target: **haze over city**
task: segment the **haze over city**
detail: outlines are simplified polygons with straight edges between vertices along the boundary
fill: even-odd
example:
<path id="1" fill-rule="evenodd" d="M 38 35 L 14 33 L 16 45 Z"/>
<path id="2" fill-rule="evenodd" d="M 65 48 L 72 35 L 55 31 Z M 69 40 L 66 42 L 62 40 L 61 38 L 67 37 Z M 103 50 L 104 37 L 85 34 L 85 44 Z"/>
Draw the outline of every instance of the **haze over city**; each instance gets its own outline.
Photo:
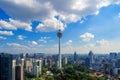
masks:
<path id="1" fill-rule="evenodd" d="M 72 53 L 75 51 L 78 53 L 87 53 L 91 50 L 95 53 L 103 53 L 116 52 L 120 52 L 120 42 L 119 44 L 120 38 L 120 7 L 120 0 L 66 0 L 68 1 L 60 0 L 28 0 L 30 1 L 24 0 L 0 0 L 0 48 L 0 52 L 15 53 L 40 53 L 38 52 L 45 53 L 58 53 L 58 41 L 57 34 L 59 26 L 61 28 L 63 35 L 61 44 L 62 54 L 67 53 Z"/>

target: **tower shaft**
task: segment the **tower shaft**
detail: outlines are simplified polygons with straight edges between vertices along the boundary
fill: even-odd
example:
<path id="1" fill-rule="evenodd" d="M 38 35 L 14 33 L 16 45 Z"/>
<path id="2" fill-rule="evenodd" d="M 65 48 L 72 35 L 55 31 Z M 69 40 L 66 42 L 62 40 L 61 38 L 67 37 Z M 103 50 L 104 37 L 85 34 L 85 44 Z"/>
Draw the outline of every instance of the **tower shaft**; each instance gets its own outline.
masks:
<path id="1" fill-rule="evenodd" d="M 59 66 L 58 66 L 60 70 L 62 68 L 61 59 L 61 39 L 59 37 L 59 45 L 58 43 L 59 49 Z"/>

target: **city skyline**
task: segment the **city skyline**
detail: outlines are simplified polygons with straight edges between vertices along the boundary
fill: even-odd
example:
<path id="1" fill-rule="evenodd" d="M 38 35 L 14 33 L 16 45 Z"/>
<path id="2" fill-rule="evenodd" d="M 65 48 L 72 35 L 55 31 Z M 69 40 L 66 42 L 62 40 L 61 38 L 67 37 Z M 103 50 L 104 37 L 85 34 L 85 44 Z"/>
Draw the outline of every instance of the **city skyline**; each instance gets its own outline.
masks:
<path id="1" fill-rule="evenodd" d="M 120 33 L 119 28 L 120 30 L 120 0 L 83 0 L 70 0 L 72 1 L 54 0 L 51 1 L 47 0 L 39 0 L 41 1 L 35 0 L 29 0 L 29 2 L 26 0 L 19 0 L 21 1 L 15 0 L 1 0 L 0 3 L 0 50 L 1 52 L 16 53 L 54 53 L 58 54 L 58 39 L 56 35 L 60 24 L 62 32 L 63 33 L 63 37 L 61 41 L 61 48 L 62 54 L 69 53 L 74 53 L 75 50 L 78 53 L 87 53 L 91 50 L 95 53 L 103 53 L 116 52 L 120 52 L 120 36 L 119 38 Z"/>

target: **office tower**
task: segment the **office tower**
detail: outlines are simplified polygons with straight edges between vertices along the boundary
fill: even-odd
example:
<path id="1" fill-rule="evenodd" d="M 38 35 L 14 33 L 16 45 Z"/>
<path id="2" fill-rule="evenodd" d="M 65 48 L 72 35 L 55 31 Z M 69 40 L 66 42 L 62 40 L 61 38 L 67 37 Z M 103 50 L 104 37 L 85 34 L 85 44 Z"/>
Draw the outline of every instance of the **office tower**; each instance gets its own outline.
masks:
<path id="1" fill-rule="evenodd" d="M 120 59 L 117 59 L 117 74 L 120 74 Z"/>
<path id="2" fill-rule="evenodd" d="M 15 70 L 16 64 L 16 60 L 12 60 L 12 80 L 15 80 Z"/>
<path id="3" fill-rule="evenodd" d="M 33 60 L 33 64 L 32 73 L 35 77 L 39 77 L 41 73 L 42 65 L 42 60 Z"/>
<path id="4" fill-rule="evenodd" d="M 85 65 L 88 67 L 90 67 L 90 58 L 87 57 L 85 60 Z"/>
<path id="5" fill-rule="evenodd" d="M 117 57 L 117 53 L 116 52 L 112 52 L 109 54 L 109 58 L 112 59 L 116 59 Z"/>
<path id="6" fill-rule="evenodd" d="M 58 48 L 59 46 L 59 53 L 58 64 L 58 68 L 61 69 L 62 68 L 62 64 L 61 60 L 62 62 L 61 58 L 62 60 L 61 51 L 61 43 L 62 33 L 60 28 L 57 34 L 57 35 L 59 39 Z"/>
<path id="7" fill-rule="evenodd" d="M 113 69 L 113 74 L 115 75 L 120 74 L 120 59 L 117 59 L 115 68 L 111 68 Z"/>
<path id="8" fill-rule="evenodd" d="M 37 60 L 37 77 L 39 77 L 41 73 L 42 69 L 42 60 Z"/>
<path id="9" fill-rule="evenodd" d="M 21 65 L 24 66 L 25 64 L 25 60 L 23 59 L 21 59 Z"/>
<path id="10" fill-rule="evenodd" d="M 47 66 L 47 58 L 44 58 L 43 61 L 43 66 Z"/>
<path id="11" fill-rule="evenodd" d="M 118 52 L 117 57 L 117 59 L 120 59 L 120 52 Z"/>
<path id="12" fill-rule="evenodd" d="M 94 65 L 94 55 L 92 51 L 90 51 L 88 55 L 89 57 L 90 62 L 90 66 L 92 66 L 93 63 Z"/>
<path id="13" fill-rule="evenodd" d="M 24 57 L 24 54 L 22 53 L 19 55 L 20 59 Z"/>
<path id="14" fill-rule="evenodd" d="M 16 65 L 21 64 L 21 59 L 20 55 L 19 55 L 16 60 Z"/>
<path id="15" fill-rule="evenodd" d="M 23 65 L 16 65 L 15 68 L 15 80 L 24 80 L 24 70 Z"/>
<path id="16" fill-rule="evenodd" d="M 77 55 L 75 51 L 74 53 L 74 63 L 76 63 L 77 59 Z"/>
<path id="17" fill-rule="evenodd" d="M 12 80 L 12 55 L 3 53 L 1 54 L 0 55 L 0 80 Z"/>
<path id="18" fill-rule="evenodd" d="M 24 70 L 26 67 L 26 60 L 27 60 L 29 56 L 28 53 L 25 53 L 24 56 L 23 60 L 24 58 Z"/>
<path id="19" fill-rule="evenodd" d="M 51 67 L 52 67 L 53 64 L 51 59 L 49 59 L 48 62 L 48 66 Z"/>
<path id="20" fill-rule="evenodd" d="M 108 63 L 104 63 L 104 74 L 109 75 L 110 73 L 110 64 Z"/>
<path id="21" fill-rule="evenodd" d="M 65 57 L 65 64 L 68 64 L 68 57 Z"/>
<path id="22" fill-rule="evenodd" d="M 120 59 L 117 59 L 117 68 L 120 68 Z"/>
<path id="23" fill-rule="evenodd" d="M 29 56 L 28 53 L 25 53 L 24 56 L 25 61 L 28 57 Z"/>
<path id="24" fill-rule="evenodd" d="M 32 61 L 30 60 L 26 60 L 26 68 L 25 69 L 27 73 L 33 72 L 32 71 Z"/>
<path id="25" fill-rule="evenodd" d="M 37 55 L 38 54 L 34 53 L 33 58 L 36 59 L 37 59 Z"/>
<path id="26" fill-rule="evenodd" d="M 113 75 L 115 74 L 115 70 L 117 67 L 117 59 L 110 59 L 109 63 L 110 61 L 110 74 Z"/>

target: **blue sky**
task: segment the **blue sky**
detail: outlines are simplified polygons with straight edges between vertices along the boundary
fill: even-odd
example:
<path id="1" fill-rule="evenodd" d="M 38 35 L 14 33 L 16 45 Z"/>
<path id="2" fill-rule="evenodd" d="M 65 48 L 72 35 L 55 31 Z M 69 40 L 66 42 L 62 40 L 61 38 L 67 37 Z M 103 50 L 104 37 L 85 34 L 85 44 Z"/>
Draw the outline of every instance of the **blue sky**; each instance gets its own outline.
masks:
<path id="1" fill-rule="evenodd" d="M 83 0 L 73 0 L 64 2 L 63 0 L 34 0 L 30 0 L 29 2 L 26 0 L 1 0 L 0 3 L 0 52 L 17 53 L 34 53 L 38 52 L 47 53 L 58 53 L 58 39 L 56 33 L 57 35 L 59 25 L 61 29 L 63 34 L 62 41 L 62 54 L 68 53 L 72 53 L 75 51 L 78 53 L 88 53 L 91 49 L 95 53 L 103 53 L 116 52 L 120 52 L 120 42 L 119 44 L 120 38 L 120 7 L 120 0 Z"/>

